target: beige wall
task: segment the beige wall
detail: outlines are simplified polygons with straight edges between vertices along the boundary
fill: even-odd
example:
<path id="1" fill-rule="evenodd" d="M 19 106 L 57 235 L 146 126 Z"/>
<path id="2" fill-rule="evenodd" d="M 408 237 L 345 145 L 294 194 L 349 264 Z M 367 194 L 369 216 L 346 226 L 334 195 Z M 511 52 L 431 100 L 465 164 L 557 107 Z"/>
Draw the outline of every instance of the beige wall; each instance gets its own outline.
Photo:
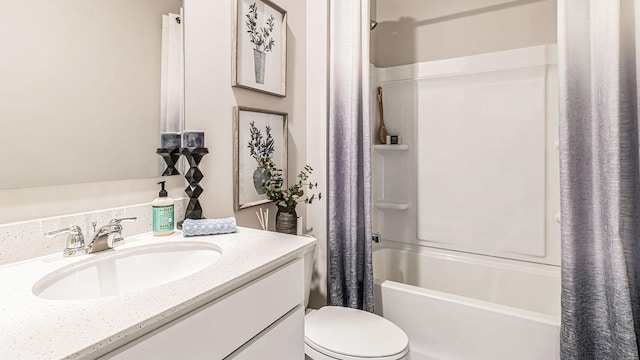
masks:
<path id="1" fill-rule="evenodd" d="M 0 120 L 6 154 L 0 179 L 0 225 L 9 223 L 126 206 L 149 202 L 158 195 L 158 180 L 167 180 L 167 188 L 173 196 L 182 198 L 184 185 L 180 178 L 152 178 L 158 171 L 159 158 L 154 152 L 159 140 L 161 37 L 162 14 L 169 12 L 179 13 L 181 0 L 112 1 L 108 0 L 79 3 L 69 0 L 54 3 L 44 0 L 12 2 L 0 18 L 0 53 L 9 55 L 0 60 L 0 82 L 13 85 L 0 88 Z M 149 42 L 143 49 L 136 47 L 141 43 Z M 135 98 L 128 107 L 121 104 Z M 87 32 L 77 32 L 77 27 L 85 28 Z"/>
<path id="2" fill-rule="evenodd" d="M 307 210 L 307 228 L 317 239 L 316 252 L 314 258 L 314 267 L 309 306 L 313 308 L 318 308 L 326 304 L 327 296 L 327 210 L 326 191 L 328 183 L 327 176 L 327 155 L 328 85 L 328 28 L 329 0 L 314 0 L 308 2 L 307 8 L 307 70 L 307 158 L 309 165 L 313 167 L 319 183 L 319 189 L 325 197 L 320 201 L 309 206 Z"/>
<path id="3" fill-rule="evenodd" d="M 285 112 L 289 114 L 289 134 L 288 153 L 292 179 L 306 161 L 306 1 L 282 0 L 278 2 L 288 13 L 288 55 L 287 98 L 281 98 L 231 87 L 231 1 L 184 0 L 185 13 L 186 89 L 185 109 L 186 129 L 204 130 L 210 153 L 200 164 L 205 177 L 201 183 L 205 193 L 200 197 L 206 218 L 233 216 L 233 142 L 232 123 L 234 106 L 247 106 Z M 157 177 L 152 179 L 130 180 L 57 186 L 0 190 L 0 225 L 15 222 L 149 202 L 157 196 Z M 259 227 L 254 207 L 237 213 L 238 225 Z M 185 197 L 183 178 L 173 176 L 169 181 L 170 197 Z M 298 205 L 299 215 L 306 216 L 306 205 Z M 272 205 L 271 228 L 274 229 L 275 209 Z"/>
<path id="4" fill-rule="evenodd" d="M 158 194 L 159 188 L 158 181 L 167 181 L 167 189 L 170 195 L 175 198 L 187 197 L 183 192 L 184 186 L 184 180 L 177 176 L 165 177 L 67 185 L 0 190 L 0 226 L 4 224 L 59 216 L 121 207 L 151 202 Z M 81 226 L 89 224 L 74 224 Z M 46 173 L 40 176 L 46 177 Z"/>
<path id="5" fill-rule="evenodd" d="M 326 196 L 326 186 L 327 32 L 328 0 L 301 1 L 297 0 L 277 0 L 278 5 L 287 10 L 288 21 L 287 96 L 282 98 L 267 95 L 244 89 L 230 87 L 231 71 L 231 53 L 226 50 L 231 48 L 231 1 L 185 0 L 186 101 L 185 116 L 187 129 L 205 129 L 210 154 L 205 157 L 201 165 L 205 177 L 202 183 L 205 191 L 201 198 L 205 216 L 213 218 L 233 215 L 233 145 L 232 126 L 234 106 L 245 106 L 285 112 L 289 114 L 288 121 L 289 134 L 288 151 L 289 182 L 294 181 L 299 170 L 307 163 L 314 168 L 313 178 L 319 183 L 320 191 Z M 304 217 L 306 230 L 318 239 L 314 268 L 314 278 L 311 285 L 312 290 L 309 306 L 318 308 L 326 303 L 326 203 L 324 199 L 308 206 L 301 204 L 297 207 L 298 215 Z M 239 225 L 260 228 L 255 214 L 257 206 L 234 213 Z M 270 229 L 274 229 L 276 208 L 272 205 L 263 205 L 270 210 Z"/>
<path id="6" fill-rule="evenodd" d="M 372 34 L 371 62 L 378 67 L 386 67 L 484 53 L 551 43 L 556 43 L 556 0 L 371 0 L 376 2 L 375 18 L 379 24 Z"/>
<path id="7" fill-rule="evenodd" d="M 149 178 L 158 174 L 158 157 L 153 150 L 159 144 L 162 24 L 162 14 L 180 12 L 181 0 L 99 0 L 80 2 L 72 0 L 24 0 L 10 3 L 0 15 L 0 82 L 0 107 L 4 147 L 12 156 L 4 156 L 0 180 L 0 189 L 45 186 L 115 180 Z"/>
<path id="8" fill-rule="evenodd" d="M 277 3 L 288 12 L 287 97 L 281 98 L 243 89 L 231 87 L 231 51 L 232 1 L 184 0 L 185 20 L 185 90 L 186 94 L 185 109 L 186 129 L 205 130 L 206 142 L 210 152 L 202 161 L 201 168 L 205 176 L 201 184 L 205 190 L 200 199 L 206 217 L 211 218 L 233 216 L 233 107 L 243 106 L 284 112 L 288 113 L 289 138 L 288 143 L 288 161 L 290 181 L 306 162 L 306 48 L 306 1 L 281 0 Z M 255 214 L 259 207 L 254 207 L 236 212 L 238 224 L 259 228 L 259 223 Z M 275 220 L 275 207 L 269 204 L 271 229 Z M 303 203 L 297 207 L 299 216 L 306 216 L 306 208 Z"/>
<path id="9" fill-rule="evenodd" d="M 206 131 L 206 144 L 211 151 L 200 164 L 205 177 L 201 183 L 204 189 L 201 201 L 206 218 L 236 216 L 240 226 L 259 227 L 255 214 L 256 207 L 233 213 L 233 139 L 232 126 L 234 106 L 247 106 L 289 113 L 289 139 L 288 150 L 291 179 L 306 162 L 315 169 L 314 174 L 324 196 L 326 187 L 327 29 L 328 0 L 312 1 L 307 9 L 307 1 L 291 0 L 279 0 L 278 4 L 288 11 L 288 51 L 287 98 L 281 98 L 231 87 L 231 1 L 184 0 L 185 14 L 185 93 L 185 107 L 186 129 Z M 0 190 L 0 225 L 10 223 L 118 207 L 149 202 L 157 196 L 157 178 L 34 188 Z M 326 200 L 312 204 L 307 218 L 307 205 L 298 205 L 299 214 L 307 220 L 306 228 L 318 239 L 311 305 L 317 307 L 326 303 Z M 184 197 L 184 180 L 178 176 L 160 180 L 168 180 L 170 197 Z M 270 228 L 274 229 L 275 207 L 270 205 L 271 221 Z M 51 252 L 60 251 L 53 246 Z M 307 42 L 314 44 L 307 48 Z"/>

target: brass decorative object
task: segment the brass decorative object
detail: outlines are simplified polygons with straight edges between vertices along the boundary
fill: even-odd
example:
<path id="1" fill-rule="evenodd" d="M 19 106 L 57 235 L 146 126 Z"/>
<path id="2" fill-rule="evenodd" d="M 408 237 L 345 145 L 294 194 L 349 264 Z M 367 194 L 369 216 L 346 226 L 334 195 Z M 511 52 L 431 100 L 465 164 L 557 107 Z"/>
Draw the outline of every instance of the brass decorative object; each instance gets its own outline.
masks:
<path id="1" fill-rule="evenodd" d="M 378 133 L 379 139 L 380 144 L 386 144 L 387 142 L 386 137 L 387 139 L 387 130 L 384 122 L 383 107 L 382 88 L 378 86 L 377 91 L 377 99 L 379 107 L 380 117 L 380 124 Z"/>

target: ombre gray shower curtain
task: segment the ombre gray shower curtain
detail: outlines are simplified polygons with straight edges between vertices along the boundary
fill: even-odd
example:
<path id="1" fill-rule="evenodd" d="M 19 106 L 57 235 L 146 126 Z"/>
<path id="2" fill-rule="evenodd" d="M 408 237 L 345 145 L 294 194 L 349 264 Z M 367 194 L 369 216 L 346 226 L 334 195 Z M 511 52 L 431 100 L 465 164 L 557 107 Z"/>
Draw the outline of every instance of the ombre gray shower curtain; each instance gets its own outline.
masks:
<path id="1" fill-rule="evenodd" d="M 562 308 L 561 359 L 592 359 L 620 360 L 639 359 L 640 317 L 640 164 L 638 134 L 638 39 L 639 0 L 558 0 L 558 35 L 560 90 L 560 129 L 562 244 Z"/>
<path id="2" fill-rule="evenodd" d="M 328 219 L 329 279 L 329 304 L 373 311 L 373 278 L 371 244 L 371 209 L 370 128 L 368 108 L 369 98 L 369 29 L 368 2 L 361 0 L 332 0 L 331 5 L 330 42 L 330 69 L 329 150 Z"/>

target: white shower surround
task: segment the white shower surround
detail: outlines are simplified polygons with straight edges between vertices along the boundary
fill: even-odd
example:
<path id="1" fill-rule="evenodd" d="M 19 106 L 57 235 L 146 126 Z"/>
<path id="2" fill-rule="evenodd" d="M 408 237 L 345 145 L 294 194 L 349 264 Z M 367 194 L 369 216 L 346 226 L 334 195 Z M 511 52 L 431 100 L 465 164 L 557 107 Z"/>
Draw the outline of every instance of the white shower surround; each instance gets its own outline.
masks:
<path id="1" fill-rule="evenodd" d="M 398 325 L 407 333 L 410 341 L 412 360 L 458 359 L 463 360 L 559 360 L 560 308 L 560 268 L 543 265 L 435 249 L 409 249 L 382 247 L 374 251 L 374 261 L 376 284 L 376 312 Z"/>
<path id="2" fill-rule="evenodd" d="M 406 146 L 402 148 L 378 145 L 373 148 L 374 198 L 374 230 L 380 233 L 383 245 L 374 252 L 377 312 L 399 325 L 409 335 L 413 360 L 440 359 L 498 360 L 559 359 L 560 264 L 559 189 L 557 141 L 557 73 L 555 44 L 373 70 L 371 83 L 383 86 L 386 127 L 390 134 L 401 135 Z M 449 237 L 425 231 L 424 217 L 439 216 L 438 207 L 426 203 L 430 198 L 419 191 L 432 171 L 451 166 L 456 170 L 463 169 L 457 159 L 485 142 L 466 135 L 466 139 L 455 139 L 456 147 L 445 141 L 458 135 L 453 128 L 431 124 L 425 128 L 424 121 L 459 121 L 461 112 L 452 111 L 452 118 L 447 118 L 447 106 L 464 107 L 467 103 L 451 101 L 442 95 L 439 103 L 425 97 L 433 83 L 448 86 L 448 79 L 453 83 L 454 93 L 464 92 L 470 82 L 469 94 L 482 95 L 474 86 L 503 86 L 504 102 L 510 102 L 509 82 L 522 91 L 512 97 L 527 108 L 526 95 L 537 96 L 531 108 L 535 116 L 509 105 L 515 121 L 525 117 L 523 128 L 511 127 L 532 149 L 511 141 L 534 165 L 521 168 L 527 175 L 513 178 L 499 174 L 483 173 L 479 180 L 494 186 L 492 195 L 498 198 L 485 197 L 487 211 L 520 210 L 519 225 L 512 227 L 513 214 L 505 213 L 504 222 L 493 221 L 483 224 L 468 211 L 457 219 L 454 205 L 446 203 L 447 213 L 439 221 L 456 220 L 448 225 L 454 236 Z M 499 96 L 490 96 L 490 112 L 469 112 L 486 126 L 513 125 L 504 120 L 491 122 Z M 502 186 L 526 197 L 526 186 L 532 186 L 531 202 L 518 209 L 500 190 Z M 442 145 L 443 158 L 433 161 L 431 144 L 421 143 L 429 126 L 441 133 L 428 139 Z M 509 132 L 477 128 L 477 134 L 486 138 L 489 146 Z M 509 149 L 496 147 L 486 156 L 496 156 Z M 373 123 L 378 124 L 377 104 L 372 103 Z M 484 169 L 481 164 L 471 164 L 477 172 Z M 472 230 L 455 228 L 467 226 L 465 215 Z M 435 117 L 428 107 L 439 108 Z M 477 106 L 482 104 L 477 97 L 471 100 Z M 447 185 L 447 179 L 440 179 L 439 186 Z M 482 197 L 481 188 L 475 188 L 476 194 Z M 477 213 L 484 207 L 480 204 L 474 209 Z M 528 130 L 536 133 L 526 139 Z M 467 180 L 475 181 L 472 171 Z"/>
<path id="3" fill-rule="evenodd" d="M 385 123 L 389 134 L 400 135 L 409 148 L 400 150 L 389 146 L 374 146 L 373 161 L 374 230 L 385 240 L 454 250 L 560 266 L 559 189 L 559 165 L 557 147 L 557 69 L 555 44 L 532 47 L 430 62 L 373 70 L 371 83 L 382 86 L 384 94 Z M 372 105 L 372 135 L 376 135 L 379 116 L 375 101 Z"/>

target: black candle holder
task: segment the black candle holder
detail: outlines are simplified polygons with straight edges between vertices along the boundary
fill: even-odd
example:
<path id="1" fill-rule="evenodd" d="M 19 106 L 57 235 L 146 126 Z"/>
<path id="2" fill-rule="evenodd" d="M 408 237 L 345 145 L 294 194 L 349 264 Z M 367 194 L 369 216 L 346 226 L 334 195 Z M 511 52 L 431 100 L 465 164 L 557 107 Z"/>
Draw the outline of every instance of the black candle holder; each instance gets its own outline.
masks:
<path id="1" fill-rule="evenodd" d="M 176 167 L 178 161 L 181 154 L 180 148 L 170 149 L 158 148 L 156 152 L 158 154 L 163 158 L 167 166 L 161 175 L 163 176 L 180 175 L 179 171 Z"/>
<path id="2" fill-rule="evenodd" d="M 182 148 L 179 153 L 184 156 L 189 164 L 189 168 L 185 175 L 188 185 L 184 192 L 189 196 L 189 202 L 187 206 L 184 219 L 203 219 L 201 206 L 198 199 L 203 192 L 203 188 L 198 183 L 205 177 L 198 167 L 199 164 L 204 156 L 209 153 L 208 148 Z M 178 228 L 181 229 L 183 220 L 178 223 Z"/>

